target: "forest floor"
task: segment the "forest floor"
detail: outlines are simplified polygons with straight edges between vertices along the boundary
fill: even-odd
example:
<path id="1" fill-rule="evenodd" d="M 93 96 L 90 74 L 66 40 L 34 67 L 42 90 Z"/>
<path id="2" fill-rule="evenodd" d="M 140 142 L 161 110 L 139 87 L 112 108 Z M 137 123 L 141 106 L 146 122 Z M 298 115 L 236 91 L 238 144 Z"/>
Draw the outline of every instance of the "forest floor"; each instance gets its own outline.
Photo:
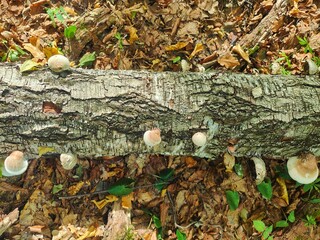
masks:
<path id="1" fill-rule="evenodd" d="M 28 170 L 21 176 L 0 179 L 0 234 L 6 225 L 10 226 L 0 239 L 180 239 L 320 239 L 320 209 L 319 182 L 301 187 L 286 175 L 286 160 L 264 159 L 267 166 L 267 177 L 258 190 L 254 163 L 249 159 L 235 157 L 226 152 L 213 161 L 185 156 L 132 155 L 126 156 L 105 156 L 98 159 L 78 159 L 77 165 L 71 170 L 64 170 L 57 155 L 49 155 L 50 149 L 41 149 L 38 159 L 30 159 Z M 207 0 L 199 1 L 169 0 L 69 1 L 12 1 L 0 0 L 0 55 L 3 62 L 24 62 L 31 59 L 33 64 L 25 65 L 25 70 L 33 70 L 37 67 L 45 67 L 48 57 L 61 52 L 70 58 L 73 66 L 100 69 L 167 71 L 208 71 L 215 69 L 253 74 L 317 74 L 320 63 L 319 1 L 271 1 L 217 1 Z M 235 159 L 236 165 L 230 168 L 227 162 Z M 130 184 L 130 179 L 134 180 L 134 185 Z"/>

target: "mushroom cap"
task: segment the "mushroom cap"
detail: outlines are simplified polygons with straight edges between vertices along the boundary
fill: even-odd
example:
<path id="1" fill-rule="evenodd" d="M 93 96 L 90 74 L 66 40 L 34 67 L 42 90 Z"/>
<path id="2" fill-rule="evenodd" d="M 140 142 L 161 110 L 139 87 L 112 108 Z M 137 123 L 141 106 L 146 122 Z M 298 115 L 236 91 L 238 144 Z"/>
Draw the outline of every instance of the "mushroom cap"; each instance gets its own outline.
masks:
<path id="1" fill-rule="evenodd" d="M 289 158 L 287 163 L 288 171 L 289 174 L 291 178 L 298 182 L 302 184 L 308 184 L 313 182 L 317 179 L 319 174 L 319 170 L 317 165 L 317 161 L 315 156 L 311 154 L 305 154 L 299 157 L 293 157 Z"/>
<path id="2" fill-rule="evenodd" d="M 62 167 L 66 170 L 70 170 L 77 164 L 78 160 L 76 156 L 72 154 L 66 153 L 64 153 L 60 155 L 60 159 Z"/>
<path id="3" fill-rule="evenodd" d="M 13 151 L 5 160 L 2 174 L 5 176 L 11 176 L 20 175 L 26 171 L 28 167 L 28 162 L 24 157 L 24 156 L 23 152 L 19 151 Z"/>
<path id="4" fill-rule="evenodd" d="M 59 54 L 51 56 L 48 60 L 48 65 L 51 70 L 55 72 L 61 72 L 69 69 L 70 67 L 70 62 L 67 57 L 66 57 L 62 55 Z"/>
<path id="5" fill-rule="evenodd" d="M 160 143 L 161 141 L 160 129 L 156 128 L 155 129 L 146 131 L 143 136 L 143 139 L 146 145 L 149 146 L 154 146 Z"/>
<path id="6" fill-rule="evenodd" d="M 207 141 L 207 137 L 205 133 L 201 132 L 199 132 L 195 133 L 192 137 L 192 140 L 195 145 L 200 147 L 205 145 Z"/>

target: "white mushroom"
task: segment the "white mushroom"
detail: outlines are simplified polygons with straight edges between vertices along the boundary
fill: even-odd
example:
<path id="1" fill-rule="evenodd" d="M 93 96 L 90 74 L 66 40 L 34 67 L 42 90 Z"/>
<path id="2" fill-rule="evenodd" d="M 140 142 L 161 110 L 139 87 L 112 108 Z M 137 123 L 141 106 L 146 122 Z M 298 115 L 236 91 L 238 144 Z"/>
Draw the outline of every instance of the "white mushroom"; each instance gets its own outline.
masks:
<path id="1" fill-rule="evenodd" d="M 149 146 L 154 146 L 160 143 L 161 141 L 160 129 L 156 128 L 155 129 L 146 131 L 143 136 L 143 139 L 146 145 Z"/>
<path id="2" fill-rule="evenodd" d="M 24 156 L 23 152 L 19 151 L 14 151 L 5 159 L 3 168 L 2 169 L 2 174 L 5 176 L 14 176 L 23 174 L 27 169 L 28 167 L 28 162 L 24 157 Z"/>
<path id="3" fill-rule="evenodd" d="M 291 178 L 298 182 L 302 184 L 308 184 L 313 182 L 317 179 L 319 174 L 319 170 L 317 164 L 317 160 L 315 156 L 309 153 L 308 154 L 304 154 L 298 157 L 297 156 L 289 158 L 287 163 L 288 171 L 289 174 Z"/>
<path id="4" fill-rule="evenodd" d="M 66 170 L 70 170 L 77 164 L 78 160 L 76 156 L 72 154 L 66 153 L 64 153 L 60 155 L 60 159 L 62 167 Z"/>
<path id="5" fill-rule="evenodd" d="M 49 58 L 48 61 L 48 65 L 50 69 L 54 72 L 60 72 L 65 71 L 69 69 L 70 69 L 70 61 L 65 56 L 58 54 L 59 55 L 54 55 Z"/>
<path id="6" fill-rule="evenodd" d="M 256 173 L 256 184 L 258 185 L 263 182 L 264 179 L 266 175 L 266 167 L 264 161 L 260 158 L 256 157 L 252 157 L 251 160 L 254 161 Z"/>
<path id="7" fill-rule="evenodd" d="M 192 136 L 192 140 L 195 145 L 200 147 L 205 145 L 207 142 L 207 137 L 205 133 L 202 132 L 198 132 L 196 133 Z"/>

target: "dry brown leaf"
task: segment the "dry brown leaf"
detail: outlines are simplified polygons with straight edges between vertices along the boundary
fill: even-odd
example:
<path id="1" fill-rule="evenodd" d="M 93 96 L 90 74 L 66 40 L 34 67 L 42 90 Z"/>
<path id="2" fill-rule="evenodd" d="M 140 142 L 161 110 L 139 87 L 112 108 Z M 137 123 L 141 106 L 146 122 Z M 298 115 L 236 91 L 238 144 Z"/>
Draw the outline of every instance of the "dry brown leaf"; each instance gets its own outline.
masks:
<path id="1" fill-rule="evenodd" d="M 229 52 L 227 52 L 227 53 L 223 55 L 218 58 L 218 63 L 222 66 L 227 67 L 225 68 L 231 69 L 235 68 L 235 67 L 240 65 L 240 64 L 237 58 L 236 58 Z"/>
<path id="2" fill-rule="evenodd" d="M 40 230 L 46 226 L 40 225 L 32 225 L 34 226 L 29 226 L 29 228 L 30 232 L 41 233 L 42 233 L 42 230 Z"/>
<path id="3" fill-rule="evenodd" d="M 243 50 L 243 49 L 238 43 L 237 45 L 233 47 L 232 52 L 234 52 L 240 55 L 243 59 L 249 63 L 251 63 L 251 60 L 249 58 L 249 54 Z"/>
<path id="4" fill-rule="evenodd" d="M 185 157 L 184 160 L 188 168 L 191 168 L 195 166 L 196 164 L 197 166 L 197 162 L 194 158 L 190 157 Z"/>
<path id="5" fill-rule="evenodd" d="M 233 168 L 235 164 L 235 158 L 234 156 L 229 154 L 230 153 L 224 153 L 223 158 L 223 162 L 226 168 L 226 172 L 232 172 Z"/>

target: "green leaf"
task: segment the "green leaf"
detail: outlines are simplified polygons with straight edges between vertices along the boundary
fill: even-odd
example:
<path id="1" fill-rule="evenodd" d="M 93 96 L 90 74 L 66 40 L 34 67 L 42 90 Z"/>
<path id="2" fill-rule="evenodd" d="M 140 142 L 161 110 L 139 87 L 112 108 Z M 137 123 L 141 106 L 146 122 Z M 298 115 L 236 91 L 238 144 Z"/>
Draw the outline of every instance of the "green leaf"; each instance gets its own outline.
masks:
<path id="1" fill-rule="evenodd" d="M 236 174 L 240 177 L 241 177 L 245 176 L 243 174 L 243 168 L 241 164 L 242 163 L 236 163 L 234 166 L 234 170 Z"/>
<path id="2" fill-rule="evenodd" d="M 257 186 L 258 190 L 262 195 L 265 199 L 270 200 L 272 197 L 272 189 L 271 180 L 267 178 L 267 179 L 263 181 L 263 182 L 258 185 Z"/>
<path id="3" fill-rule="evenodd" d="M 64 29 L 64 36 L 69 39 L 70 39 L 74 38 L 76 30 L 77 30 L 77 27 L 73 25 L 71 25 L 67 27 Z"/>
<path id="4" fill-rule="evenodd" d="M 186 234 L 181 232 L 178 228 L 176 231 L 176 234 L 177 240 L 186 240 L 187 238 L 186 239 Z"/>
<path id="5" fill-rule="evenodd" d="M 10 49 L 8 53 L 8 57 L 11 62 L 13 62 L 19 60 L 19 55 L 18 51 L 11 49 Z"/>
<path id="6" fill-rule="evenodd" d="M 179 56 L 175 57 L 172 61 L 173 63 L 177 63 L 181 61 L 181 57 Z"/>
<path id="7" fill-rule="evenodd" d="M 266 227 L 263 221 L 259 220 L 253 220 L 253 225 L 256 230 L 260 233 L 264 231 L 266 228 Z"/>
<path id="8" fill-rule="evenodd" d="M 111 194 L 115 196 L 124 196 L 130 194 L 133 190 L 133 186 L 134 180 L 129 178 L 122 178 L 113 184 L 108 187 L 107 187 L 106 191 Z"/>
<path id="9" fill-rule="evenodd" d="M 152 215 L 152 220 L 156 228 L 158 229 L 162 227 L 161 221 L 156 215 Z"/>
<path id="10" fill-rule="evenodd" d="M 303 190 L 304 192 L 308 192 L 308 191 L 313 189 L 314 185 L 313 183 L 309 183 L 311 184 L 307 184 L 303 185 Z"/>
<path id="11" fill-rule="evenodd" d="M 274 227 L 285 227 L 289 226 L 288 222 L 285 220 L 281 220 L 277 222 L 276 221 L 276 226 Z"/>
<path id="12" fill-rule="evenodd" d="M 227 190 L 226 192 L 226 196 L 228 204 L 230 208 L 230 210 L 234 211 L 235 210 L 237 209 L 240 201 L 239 193 L 237 191 Z"/>
<path id="13" fill-rule="evenodd" d="M 270 236 L 266 239 L 269 240 L 273 240 L 274 239 L 273 236 Z"/>
<path id="14" fill-rule="evenodd" d="M 79 61 L 79 66 L 82 67 L 91 65 L 95 60 L 96 58 L 95 52 L 91 53 L 87 53 L 81 57 L 81 59 Z"/>
<path id="15" fill-rule="evenodd" d="M 52 194 L 55 194 L 63 190 L 63 185 L 61 184 L 57 184 L 59 185 L 54 185 L 52 190 Z"/>
<path id="16" fill-rule="evenodd" d="M 315 204 L 320 203 L 320 199 L 318 198 L 313 198 L 315 199 L 311 199 L 310 202 L 310 203 L 314 203 Z"/>
<path id="17" fill-rule="evenodd" d="M 174 174 L 174 169 L 170 168 L 165 168 L 167 169 L 164 169 L 160 171 L 158 176 L 161 180 L 166 181 L 167 181 L 171 180 Z"/>
<path id="18" fill-rule="evenodd" d="M 156 177 L 158 178 L 155 184 L 154 185 L 156 189 L 160 191 L 173 179 L 174 173 L 174 169 L 168 168 L 160 171 L 159 175 Z"/>
<path id="19" fill-rule="evenodd" d="M 30 60 L 26 60 L 20 67 L 20 72 L 24 72 L 37 70 L 37 68 L 38 68 L 40 64 L 37 63 L 29 59 Z"/>
<path id="20" fill-rule="evenodd" d="M 273 225 L 270 225 L 270 226 L 266 228 L 262 235 L 263 239 L 265 239 L 269 238 L 269 236 L 271 233 L 273 229 Z"/>
<path id="21" fill-rule="evenodd" d="M 294 211 L 291 211 L 288 216 L 288 221 L 292 223 L 295 221 L 295 215 Z"/>

